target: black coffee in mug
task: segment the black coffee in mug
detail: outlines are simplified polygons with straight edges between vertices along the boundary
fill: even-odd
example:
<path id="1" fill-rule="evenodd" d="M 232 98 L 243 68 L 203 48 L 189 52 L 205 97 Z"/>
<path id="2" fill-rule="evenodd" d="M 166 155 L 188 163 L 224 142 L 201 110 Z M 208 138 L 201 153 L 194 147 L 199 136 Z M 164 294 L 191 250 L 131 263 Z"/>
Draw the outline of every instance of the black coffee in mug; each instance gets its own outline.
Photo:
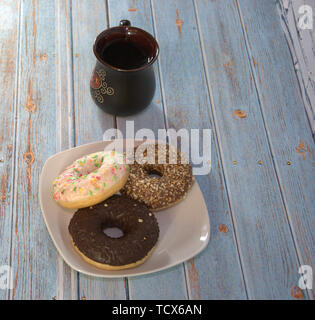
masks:
<path id="1" fill-rule="evenodd" d="M 101 54 L 101 58 L 110 65 L 117 68 L 127 70 L 139 68 L 145 65 L 150 62 L 152 58 L 148 52 L 142 47 L 136 43 L 128 39 L 117 39 L 105 45 L 103 49 Z"/>
<path id="2" fill-rule="evenodd" d="M 147 107 L 151 102 L 155 91 L 156 85 L 153 64 L 156 60 L 159 52 L 159 47 L 153 36 L 141 29 L 131 26 L 129 20 L 121 20 L 120 26 L 107 29 L 98 35 L 95 41 L 93 48 L 97 61 L 90 80 L 90 87 L 91 95 L 95 103 L 106 112 L 118 116 L 127 116 L 139 112 Z"/>

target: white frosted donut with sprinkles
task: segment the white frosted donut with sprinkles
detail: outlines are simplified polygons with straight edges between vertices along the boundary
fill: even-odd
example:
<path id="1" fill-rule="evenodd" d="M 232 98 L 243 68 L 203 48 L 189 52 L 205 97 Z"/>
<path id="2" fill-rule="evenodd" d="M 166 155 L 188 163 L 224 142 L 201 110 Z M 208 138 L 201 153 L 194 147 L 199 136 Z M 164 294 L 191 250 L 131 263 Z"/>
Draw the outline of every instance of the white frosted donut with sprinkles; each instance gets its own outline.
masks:
<path id="1" fill-rule="evenodd" d="M 62 206 L 68 208 L 82 208 L 94 205 L 106 199 L 114 194 L 124 186 L 128 178 L 129 172 L 129 166 L 125 164 L 123 155 L 114 151 L 107 151 L 103 152 L 97 152 L 84 156 L 77 160 L 65 169 L 53 182 L 53 198 Z"/>

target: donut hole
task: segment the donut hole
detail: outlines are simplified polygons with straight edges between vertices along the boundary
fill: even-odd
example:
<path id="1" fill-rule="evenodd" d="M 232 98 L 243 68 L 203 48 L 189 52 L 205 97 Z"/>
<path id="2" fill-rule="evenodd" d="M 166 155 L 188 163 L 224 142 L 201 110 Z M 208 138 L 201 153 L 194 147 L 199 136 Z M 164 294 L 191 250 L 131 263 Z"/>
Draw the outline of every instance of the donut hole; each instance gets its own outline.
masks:
<path id="1" fill-rule="evenodd" d="M 148 176 L 151 178 L 156 178 L 160 179 L 163 175 L 162 173 L 156 170 L 152 169 L 153 170 L 148 170 Z"/>
<path id="2" fill-rule="evenodd" d="M 118 227 L 110 227 L 112 226 L 103 228 L 103 233 L 107 236 L 114 239 L 123 237 L 124 235 L 124 233 L 122 229 Z"/>

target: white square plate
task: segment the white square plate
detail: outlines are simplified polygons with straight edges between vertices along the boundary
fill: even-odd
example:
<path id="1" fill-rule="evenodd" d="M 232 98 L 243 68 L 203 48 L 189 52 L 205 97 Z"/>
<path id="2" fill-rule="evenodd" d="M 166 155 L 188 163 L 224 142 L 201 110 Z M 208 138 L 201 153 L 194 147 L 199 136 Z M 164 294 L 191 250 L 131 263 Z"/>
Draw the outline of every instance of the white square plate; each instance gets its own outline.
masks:
<path id="1" fill-rule="evenodd" d="M 71 243 L 68 230 L 68 225 L 73 214 L 76 210 L 67 209 L 59 206 L 53 198 L 51 192 L 52 181 L 69 165 L 75 160 L 84 155 L 103 150 L 110 141 L 103 141 L 84 145 L 67 150 L 56 154 L 49 158 L 45 163 L 41 173 L 39 187 L 39 196 L 42 213 L 49 233 L 58 251 L 68 265 L 78 271 L 92 276 L 112 278 L 119 277 L 127 277 L 146 274 L 172 267 L 189 259 L 201 252 L 208 244 L 210 233 L 210 227 L 207 209 L 200 189 L 196 181 L 193 185 L 186 198 L 174 206 L 162 211 L 155 213 L 160 229 L 160 236 L 156 248 L 153 252 L 152 256 L 143 264 L 135 268 L 116 271 L 110 271 L 99 269 L 85 262 L 74 249 Z"/>

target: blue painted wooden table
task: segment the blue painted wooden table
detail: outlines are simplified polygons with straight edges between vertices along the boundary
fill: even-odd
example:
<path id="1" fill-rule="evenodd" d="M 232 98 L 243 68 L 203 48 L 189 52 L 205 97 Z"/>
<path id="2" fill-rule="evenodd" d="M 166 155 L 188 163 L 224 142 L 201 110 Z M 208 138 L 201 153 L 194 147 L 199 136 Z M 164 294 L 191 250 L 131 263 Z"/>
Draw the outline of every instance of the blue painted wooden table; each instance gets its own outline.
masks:
<path id="1" fill-rule="evenodd" d="M 312 30 L 298 30 L 299 6 L 309 2 L 315 11 L 315 0 L 193 0 L 44 0 L 2 0 L 0 4 L 0 124 L 0 265 L 11 265 L 13 272 L 13 289 L 0 290 L 0 299 L 315 299 L 314 289 L 302 290 L 298 287 L 300 276 L 298 270 L 301 265 L 315 266 L 315 167 L 313 134 L 314 126 L 314 34 Z M 135 130 L 145 127 L 156 131 L 160 128 L 212 128 L 212 170 L 209 175 L 197 177 L 208 208 L 212 229 L 209 246 L 195 258 L 168 270 L 141 277 L 110 280 L 86 276 L 71 269 L 58 254 L 49 236 L 41 214 L 38 196 L 39 175 L 45 161 L 50 156 L 62 150 L 102 139 L 103 132 L 110 127 L 124 130 L 126 120 L 135 120 Z M 96 35 L 107 27 L 117 25 L 122 18 L 130 19 L 132 24 L 146 30 L 155 36 L 160 46 L 160 55 L 155 67 L 157 89 L 151 106 L 134 117 L 123 118 L 107 115 L 92 102 L 89 90 L 89 79 L 95 63 L 92 47 Z"/>

